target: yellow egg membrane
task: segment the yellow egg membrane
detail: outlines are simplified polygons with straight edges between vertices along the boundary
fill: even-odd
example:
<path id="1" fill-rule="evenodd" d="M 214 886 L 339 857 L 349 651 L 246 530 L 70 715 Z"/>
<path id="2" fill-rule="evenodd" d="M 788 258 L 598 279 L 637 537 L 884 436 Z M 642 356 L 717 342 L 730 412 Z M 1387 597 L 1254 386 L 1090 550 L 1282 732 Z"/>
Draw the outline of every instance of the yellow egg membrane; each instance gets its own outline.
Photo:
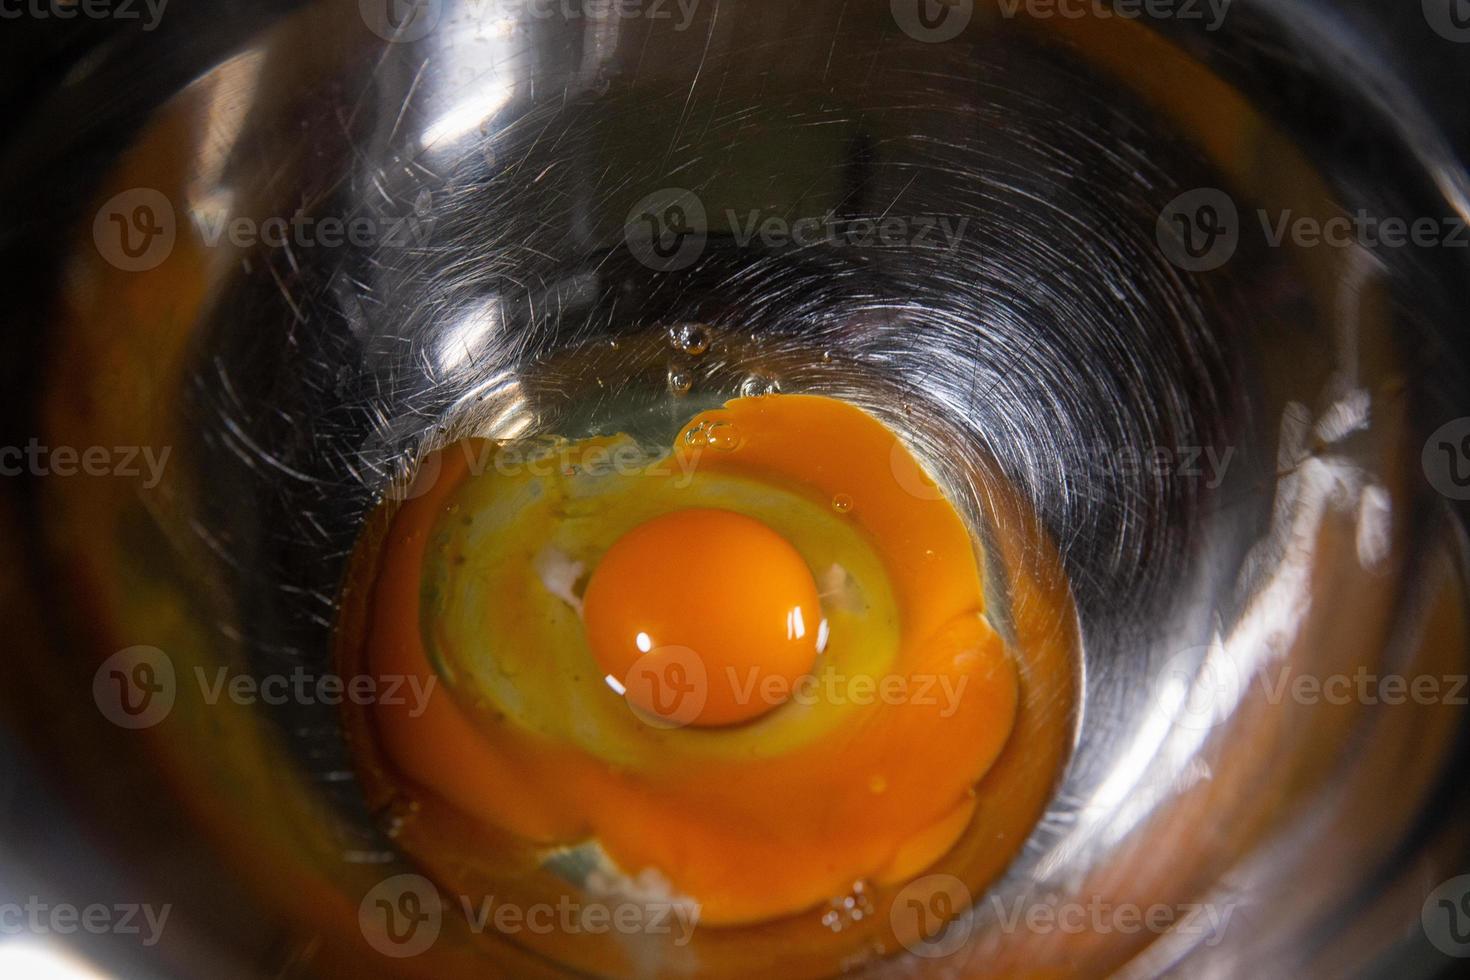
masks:
<path id="1" fill-rule="evenodd" d="M 466 816 L 550 851 L 591 841 L 626 875 L 653 873 L 700 907 L 703 924 L 741 924 L 788 915 L 848 893 L 856 881 L 893 884 L 916 875 L 943 855 L 962 834 L 976 808 L 975 786 L 998 757 L 1016 722 L 1019 694 L 1016 664 L 987 621 L 973 541 L 960 517 L 889 430 L 853 405 L 817 396 L 780 395 L 738 400 L 690 420 L 667 456 L 642 460 L 625 436 L 564 443 L 534 464 L 519 455 L 509 464 L 496 444 L 472 440 L 443 452 L 441 477 L 428 494 L 404 504 L 388 533 L 369 617 L 366 651 L 372 673 L 443 677 L 455 696 L 433 698 L 419 717 L 406 705 L 376 705 L 373 724 L 389 765 Z M 738 728 L 657 726 L 629 708 L 592 657 L 568 583 L 584 576 L 623 533 L 658 515 L 695 507 L 725 509 L 762 521 L 796 547 L 820 585 L 829 639 L 801 696 Z M 727 582 L 725 595 L 690 592 L 690 616 L 706 601 L 737 601 L 741 582 Z"/>

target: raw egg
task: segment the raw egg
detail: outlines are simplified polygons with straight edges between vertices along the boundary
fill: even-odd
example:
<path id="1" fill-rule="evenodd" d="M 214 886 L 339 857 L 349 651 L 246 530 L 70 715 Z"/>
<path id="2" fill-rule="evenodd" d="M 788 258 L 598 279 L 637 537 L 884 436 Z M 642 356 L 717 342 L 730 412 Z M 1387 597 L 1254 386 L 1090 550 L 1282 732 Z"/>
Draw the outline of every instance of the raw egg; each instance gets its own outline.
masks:
<path id="1" fill-rule="evenodd" d="M 690 419 L 669 448 L 646 448 L 625 435 L 542 442 L 536 449 L 473 439 L 441 450 L 438 482 L 399 509 L 386 536 L 366 618 L 365 653 L 372 672 L 440 679 L 451 692 L 415 716 L 408 705 L 376 704 L 369 722 L 383 760 L 402 780 L 474 824 L 519 841 L 551 863 L 570 849 L 592 854 L 605 874 L 661 882 L 712 926 L 762 922 L 820 906 L 863 882 L 897 886 L 932 865 L 966 833 L 980 800 L 975 789 L 1012 737 L 1022 696 L 1016 658 L 989 621 L 975 540 L 961 516 L 895 434 L 867 412 L 835 398 L 785 394 L 739 399 Z"/>

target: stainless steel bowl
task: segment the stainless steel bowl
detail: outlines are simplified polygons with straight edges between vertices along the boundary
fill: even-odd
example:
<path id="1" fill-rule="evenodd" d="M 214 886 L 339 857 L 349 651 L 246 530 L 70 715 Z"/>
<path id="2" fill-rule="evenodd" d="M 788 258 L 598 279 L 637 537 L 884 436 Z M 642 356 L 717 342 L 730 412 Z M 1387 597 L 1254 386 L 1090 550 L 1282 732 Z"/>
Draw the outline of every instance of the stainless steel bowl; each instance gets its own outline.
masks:
<path id="1" fill-rule="evenodd" d="M 443 939 L 417 957 L 384 957 L 366 937 L 359 906 L 379 881 L 411 868 L 360 791 L 337 706 L 299 697 L 277 705 L 207 702 L 199 677 L 329 673 L 353 546 L 378 506 L 403 496 L 426 453 L 468 431 L 505 438 L 596 431 L 631 411 L 669 420 L 750 389 L 833 393 L 867 406 L 904 434 L 979 518 L 990 512 L 976 461 L 1020 491 L 1058 547 L 1078 605 L 1083 686 L 1066 775 L 1007 869 L 933 945 L 906 948 L 880 926 L 858 947 L 789 972 L 936 976 L 1431 975 L 1470 950 L 1452 929 L 1465 861 L 1465 542 L 1467 253 L 1453 244 L 1469 213 L 1465 122 L 1447 109 L 1470 72 L 1453 9 L 1279 2 L 1122 7 L 1032 3 L 484 2 L 198 4 L 70 28 L 31 12 L 0 169 L 7 289 L 4 436 L 19 474 L 0 483 L 10 681 L 4 685 L 3 884 L 16 900 L 171 908 L 157 944 L 117 929 L 24 928 L 12 942 L 59 942 L 119 975 L 560 974 L 567 965 L 468 935 L 451 908 Z M 668 961 L 655 953 L 595 972 L 725 976 L 721 962 Z M 690 323 L 709 333 L 707 355 L 641 343 Z M 1118 916 L 1127 908 L 1168 913 L 1131 929 Z M 159 702 L 128 701 L 130 680 L 157 688 Z M 1383 240 L 1390 219 L 1411 229 L 1402 245 Z"/>

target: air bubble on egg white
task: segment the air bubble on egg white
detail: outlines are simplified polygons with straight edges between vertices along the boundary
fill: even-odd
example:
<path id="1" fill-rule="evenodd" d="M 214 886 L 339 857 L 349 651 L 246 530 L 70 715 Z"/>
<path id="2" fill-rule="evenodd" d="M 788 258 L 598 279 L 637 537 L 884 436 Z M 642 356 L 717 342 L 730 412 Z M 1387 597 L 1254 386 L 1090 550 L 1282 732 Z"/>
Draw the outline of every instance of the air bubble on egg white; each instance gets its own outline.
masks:
<path id="1" fill-rule="evenodd" d="M 686 354 L 697 357 L 702 355 L 708 351 L 710 344 L 709 332 L 701 325 L 689 323 L 669 327 L 669 335 L 672 346 Z"/>

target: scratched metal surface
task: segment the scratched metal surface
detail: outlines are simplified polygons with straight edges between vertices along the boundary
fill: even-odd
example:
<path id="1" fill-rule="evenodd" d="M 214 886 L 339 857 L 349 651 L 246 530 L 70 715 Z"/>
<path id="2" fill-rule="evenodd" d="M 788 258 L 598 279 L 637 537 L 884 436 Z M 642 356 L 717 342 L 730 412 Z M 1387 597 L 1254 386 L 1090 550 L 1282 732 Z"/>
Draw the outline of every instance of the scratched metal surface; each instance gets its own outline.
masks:
<path id="1" fill-rule="evenodd" d="M 910 438 L 984 522 L 986 489 L 967 462 L 987 459 L 1028 499 L 1060 550 L 1076 595 L 1085 648 L 1085 695 L 1075 754 L 1049 811 L 991 898 L 1104 895 L 1141 904 L 1231 898 L 1247 925 L 1126 950 L 1004 929 L 994 903 L 976 903 L 967 952 L 940 963 L 888 954 L 857 968 L 892 975 L 989 975 L 995 964 L 1058 961 L 1080 975 L 1291 973 L 1380 956 L 1417 917 L 1417 904 L 1382 906 L 1382 881 L 1440 866 L 1428 849 L 1447 813 L 1430 805 L 1450 756 L 1445 732 L 1416 717 L 1363 712 L 1342 729 L 1356 746 L 1434 740 L 1428 772 L 1408 778 L 1367 748 L 1344 762 L 1306 734 L 1320 719 L 1307 709 L 1236 691 L 1203 726 L 1170 723 L 1181 690 L 1158 679 L 1297 662 L 1343 668 L 1413 662 L 1429 596 L 1458 582 L 1457 525 L 1417 469 L 1429 423 L 1465 413 L 1464 372 L 1453 338 L 1467 308 L 1463 259 L 1441 254 L 1290 256 L 1248 240 L 1221 271 L 1187 273 L 1159 249 L 1157 216 L 1187 189 L 1227 185 L 1243 203 L 1300 201 L 1304 184 L 1344 211 L 1466 214 L 1465 177 L 1407 97 L 1295 5 L 1238 3 L 1230 30 L 1212 38 L 1179 31 L 1185 84 L 1239 84 L 1256 164 L 1230 168 L 1145 79 L 1121 77 L 1089 40 L 997 22 L 956 43 L 927 45 L 897 32 L 884 4 L 724 2 L 659 21 L 539 18 L 506 4 L 446 4 L 426 37 L 390 43 L 367 30 L 355 4 L 232 8 L 212 26 L 188 12 L 83 64 L 16 136 L 0 176 L 11 215 L 7 252 L 36 239 L 49 262 L 26 284 L 10 349 L 40 365 L 69 354 L 64 295 L 97 259 L 86 236 L 94 201 L 139 182 L 123 153 L 140 151 L 180 213 L 207 224 L 242 215 L 367 216 L 407 240 L 348 247 L 212 248 L 197 263 L 177 315 L 169 364 L 130 363 L 175 449 L 164 492 L 145 507 L 163 533 L 150 562 L 190 561 L 199 600 L 191 609 L 212 656 L 260 674 L 327 663 L 346 561 L 363 522 L 429 449 L 461 435 L 583 435 L 634 411 L 678 413 L 758 384 L 839 394 L 872 408 Z M 345 855 L 395 856 L 363 807 L 333 709 L 302 704 L 261 713 L 282 750 L 273 759 L 309 790 Z M 890 247 L 743 243 L 725 215 L 963 220 L 963 233 Z M 712 224 L 701 252 L 683 269 L 650 268 L 624 238 L 631 208 L 668 187 L 694 192 Z M 311 973 L 321 949 L 309 928 L 218 940 L 219 921 L 200 911 L 191 920 L 242 972 Z M 16 496 L 39 584 L 62 563 L 43 555 L 65 537 L 44 485 Z M 643 357 L 629 339 L 685 321 L 707 325 L 716 343 L 698 363 Z M 17 389 L 17 424 L 47 425 L 45 369 Z M 92 664 L 88 630 L 41 631 L 57 657 Z M 160 308 L 122 292 L 108 328 L 126 335 Z M 29 201 L 19 190 L 50 166 L 55 188 Z M 668 374 L 698 367 L 687 395 L 670 392 Z M 1351 803 L 1388 795 L 1400 802 L 1359 813 Z M 1161 472 L 1136 464 L 1162 449 L 1173 462 Z M 66 756 L 54 768 L 85 780 L 84 763 Z M 170 56 L 140 62 L 144 41 Z M 1102 35 L 1104 52 L 1135 40 Z"/>

